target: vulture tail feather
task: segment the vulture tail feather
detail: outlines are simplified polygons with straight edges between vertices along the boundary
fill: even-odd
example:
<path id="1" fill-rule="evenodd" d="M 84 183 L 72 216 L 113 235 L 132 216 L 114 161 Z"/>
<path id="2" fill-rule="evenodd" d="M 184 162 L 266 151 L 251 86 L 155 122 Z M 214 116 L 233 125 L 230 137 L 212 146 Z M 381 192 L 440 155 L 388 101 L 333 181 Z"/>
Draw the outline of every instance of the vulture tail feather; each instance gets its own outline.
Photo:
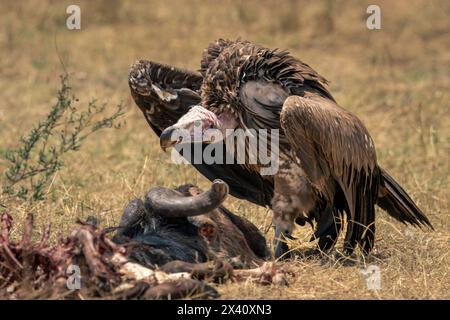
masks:
<path id="1" fill-rule="evenodd" d="M 430 221 L 425 215 L 417 206 L 407 193 L 385 170 L 381 169 L 382 177 L 384 184 L 384 190 L 386 194 L 378 198 L 377 204 L 391 216 L 397 220 L 405 224 L 410 224 L 416 226 L 427 226 L 433 230 L 434 229 Z"/>

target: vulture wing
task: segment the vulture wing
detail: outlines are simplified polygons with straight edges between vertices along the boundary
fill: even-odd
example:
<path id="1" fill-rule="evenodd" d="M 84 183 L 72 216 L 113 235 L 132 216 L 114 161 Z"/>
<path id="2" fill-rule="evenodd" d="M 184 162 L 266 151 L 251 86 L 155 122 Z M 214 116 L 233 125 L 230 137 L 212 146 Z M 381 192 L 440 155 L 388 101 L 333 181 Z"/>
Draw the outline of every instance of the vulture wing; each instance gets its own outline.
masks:
<path id="1" fill-rule="evenodd" d="M 335 222 L 341 217 L 337 211 L 346 212 L 348 224 L 345 245 L 350 252 L 358 242 L 364 250 L 369 251 L 373 245 L 375 210 L 375 203 L 399 221 L 416 225 L 424 224 L 431 227 L 430 222 L 398 183 L 377 165 L 375 146 L 364 124 L 355 116 L 339 106 L 332 100 L 319 91 L 309 90 L 307 86 L 302 87 L 302 96 L 292 95 L 293 90 L 282 85 L 279 82 L 260 80 L 246 82 L 241 86 L 239 96 L 245 111 L 243 118 L 245 126 L 256 129 L 265 128 L 280 129 L 280 151 L 293 155 L 292 161 L 298 161 L 312 183 L 332 208 Z M 341 228 L 327 222 L 322 224 L 319 220 L 315 237 L 326 239 L 328 237 L 335 238 L 336 227 Z M 382 189 L 378 192 L 380 185 Z"/>
<path id="2" fill-rule="evenodd" d="M 129 74 L 129 85 L 131 90 L 131 94 L 137 105 L 144 114 L 145 118 L 154 131 L 159 136 L 164 129 L 176 123 L 180 117 L 188 111 L 191 106 L 200 103 L 200 97 L 198 93 L 203 79 L 201 75 L 193 72 L 154 62 L 145 60 L 140 60 L 131 66 Z"/>
<path id="3" fill-rule="evenodd" d="M 364 250 L 369 251 L 373 245 L 375 212 L 374 206 L 378 195 L 378 189 L 380 182 L 380 172 L 377 164 L 374 144 L 366 128 L 359 119 L 330 100 L 316 95 L 305 95 L 304 97 L 292 96 L 285 100 L 280 116 L 281 125 L 291 147 L 295 150 L 303 168 L 316 188 L 330 201 L 334 202 L 336 207 L 346 211 L 348 224 L 344 247 L 351 251 L 358 242 Z"/>
<path id="4" fill-rule="evenodd" d="M 263 48 L 247 43 L 237 43 L 228 50 L 222 48 L 224 43 L 218 43 L 204 61 L 210 61 L 209 73 L 204 78 L 211 81 L 205 89 L 205 80 L 202 89 L 202 97 L 206 104 L 215 107 L 220 102 L 234 103 L 234 96 L 230 96 L 227 92 L 239 92 L 242 125 L 254 129 L 280 129 L 280 150 L 300 164 L 311 182 L 316 188 L 325 203 L 333 208 L 333 216 L 340 218 L 341 213 L 346 212 L 348 225 L 345 243 L 346 250 L 351 251 L 358 243 L 367 253 L 373 245 L 374 238 L 375 202 L 398 221 L 431 226 L 429 221 L 397 182 L 378 166 L 374 144 L 367 130 L 361 121 L 352 114 L 338 106 L 326 87 L 327 81 L 308 65 L 294 58 L 287 53 Z M 336 223 L 318 222 L 317 236 L 322 238 L 326 237 L 335 238 Z M 222 52 L 214 61 L 210 58 Z"/>
<path id="5" fill-rule="evenodd" d="M 280 151 L 295 155 L 293 161 L 298 161 L 317 190 L 337 210 L 347 212 L 348 225 L 345 245 L 350 251 L 358 243 L 368 252 L 373 245 L 375 211 L 380 175 L 377 164 L 374 144 L 367 130 L 361 121 L 349 112 L 337 105 L 334 101 L 318 92 L 303 90 L 303 96 L 289 95 L 292 91 L 279 83 L 260 79 L 243 84 L 240 91 L 240 98 L 245 109 L 244 122 L 248 128 L 269 128 L 280 129 Z"/>
<path id="6" fill-rule="evenodd" d="M 159 136 L 164 129 L 176 123 L 180 117 L 186 113 L 192 106 L 200 103 L 200 96 L 199 91 L 203 78 L 201 74 L 150 61 L 140 60 L 132 66 L 129 75 L 129 84 L 132 96 L 136 104 L 140 108 L 153 131 Z M 273 183 L 268 180 L 238 164 L 204 164 L 193 164 L 198 171 L 211 181 L 218 178 L 223 180 L 230 186 L 230 194 L 236 197 L 247 200 L 262 206 L 270 206 L 273 195 Z M 192 153 L 190 159 L 194 158 Z M 191 148 L 193 153 L 195 148 Z"/>

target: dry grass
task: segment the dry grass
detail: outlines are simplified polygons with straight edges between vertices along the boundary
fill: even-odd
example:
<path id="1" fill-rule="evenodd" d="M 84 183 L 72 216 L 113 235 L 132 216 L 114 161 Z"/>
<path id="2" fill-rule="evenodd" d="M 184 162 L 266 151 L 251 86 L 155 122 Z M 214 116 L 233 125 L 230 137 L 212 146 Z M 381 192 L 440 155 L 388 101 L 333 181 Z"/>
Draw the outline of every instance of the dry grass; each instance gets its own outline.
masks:
<path id="1" fill-rule="evenodd" d="M 368 290 L 359 271 L 360 265 L 347 266 L 330 260 L 299 259 L 287 265 L 297 274 L 289 288 L 263 287 L 247 284 L 230 284 L 219 288 L 223 298 L 352 299 L 394 298 L 435 299 L 450 298 L 450 206 L 449 202 L 450 102 L 450 4 L 446 1 L 376 1 L 382 8 L 382 31 L 368 31 L 365 25 L 366 9 L 369 2 L 339 1 L 333 2 L 279 1 L 174 1 L 166 2 L 128 1 L 79 1 L 82 9 L 82 31 L 68 31 L 65 27 L 65 8 L 71 1 L 2 1 L 0 29 L 0 150 L 15 147 L 19 136 L 48 112 L 58 85 L 58 75 L 62 72 L 54 42 L 71 76 L 71 84 L 82 103 L 94 96 L 113 105 L 122 100 L 128 108 L 127 125 L 120 130 L 100 133 L 85 143 L 82 150 L 66 159 L 66 168 L 56 175 L 47 201 L 30 205 L 2 196 L 0 202 L 20 223 L 28 212 L 34 212 L 39 223 L 52 222 L 55 229 L 65 232 L 75 220 L 95 213 L 107 225 L 116 225 L 126 201 L 135 195 L 140 196 L 150 187 L 158 185 L 172 187 L 189 181 L 204 187 L 209 183 L 192 168 L 172 165 L 130 98 L 127 82 L 127 68 L 137 58 L 146 58 L 198 70 L 201 51 L 209 42 L 218 37 L 245 38 L 266 46 L 286 49 L 312 66 L 331 81 L 331 90 L 340 104 L 356 113 L 367 125 L 376 143 L 380 162 L 408 191 L 430 218 L 437 231 L 433 232 L 408 229 L 381 213 L 377 217 L 378 230 L 375 255 L 367 264 L 375 264 L 381 268 L 382 289 L 377 292 Z M 233 211 L 249 218 L 266 232 L 272 215 L 266 210 L 232 198 L 226 204 Z M 292 244 L 301 248 L 312 246 L 306 242 L 310 229 L 298 229 L 299 241 Z M 6 162 L 0 162 L 0 172 L 5 169 Z"/>

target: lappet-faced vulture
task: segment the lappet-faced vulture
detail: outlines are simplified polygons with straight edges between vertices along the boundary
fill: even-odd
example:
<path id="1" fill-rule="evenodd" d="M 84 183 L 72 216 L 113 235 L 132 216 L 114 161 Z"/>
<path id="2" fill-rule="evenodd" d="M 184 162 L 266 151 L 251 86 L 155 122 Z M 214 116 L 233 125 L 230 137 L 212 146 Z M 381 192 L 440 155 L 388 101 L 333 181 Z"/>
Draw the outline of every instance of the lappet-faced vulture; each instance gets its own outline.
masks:
<path id="1" fill-rule="evenodd" d="M 255 45 L 247 41 L 230 41 L 221 39 L 211 44 L 204 52 L 199 75 L 167 67 L 173 74 L 169 80 L 160 73 L 152 74 L 152 67 L 139 71 L 135 66 L 130 75 L 130 84 L 135 101 L 143 110 L 151 126 L 155 129 L 159 122 L 157 113 L 164 114 L 163 125 L 158 127 L 162 147 L 172 146 L 180 141 L 172 139 L 177 130 L 188 130 L 193 135 L 194 121 L 201 121 L 202 131 L 212 128 L 224 131 L 228 129 L 277 129 L 279 134 L 278 171 L 269 176 L 260 174 L 262 165 L 253 163 L 216 165 L 196 165 L 197 169 L 210 179 L 223 178 L 230 186 L 232 194 L 259 204 L 266 205 L 268 196 L 274 215 L 276 247 L 274 256 L 282 256 L 288 249 L 282 238 L 290 238 L 295 222 L 302 225 L 306 222 L 317 225 L 312 240 L 319 239 L 319 249 L 326 250 L 333 247 L 346 220 L 347 228 L 344 243 L 345 252 L 350 253 L 358 246 L 367 254 L 374 246 L 375 228 L 375 204 L 379 206 L 399 221 L 417 226 L 424 225 L 432 227 L 430 222 L 405 191 L 389 174 L 378 165 L 374 143 L 363 123 L 354 115 L 338 105 L 326 87 L 327 81 L 308 65 L 291 56 L 285 51 L 272 50 Z M 144 88 L 145 94 L 139 93 L 139 87 Z M 251 154 L 248 143 L 246 153 Z"/>

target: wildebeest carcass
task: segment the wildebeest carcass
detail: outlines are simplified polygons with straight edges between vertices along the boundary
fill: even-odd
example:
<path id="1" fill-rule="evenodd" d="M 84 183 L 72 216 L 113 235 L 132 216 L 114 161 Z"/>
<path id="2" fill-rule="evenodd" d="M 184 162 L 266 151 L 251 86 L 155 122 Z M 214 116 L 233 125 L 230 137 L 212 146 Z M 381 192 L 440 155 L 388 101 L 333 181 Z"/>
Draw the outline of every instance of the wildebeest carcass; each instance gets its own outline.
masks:
<path id="1" fill-rule="evenodd" d="M 46 226 L 40 242 L 32 242 L 33 216 L 29 214 L 23 230 L 22 240 L 11 241 L 12 216 L 3 212 L 0 221 L 0 298 L 85 298 L 94 297 L 117 298 L 147 298 L 218 297 L 217 292 L 207 281 L 216 281 L 251 279 L 262 284 L 286 284 L 286 272 L 270 261 L 265 261 L 270 257 L 265 239 L 256 227 L 244 218 L 236 216 L 221 205 L 228 193 L 228 186 L 218 179 L 205 193 L 192 185 L 185 185 L 176 189 L 154 188 L 147 193 L 144 201 L 133 199 L 126 208 L 118 228 L 101 228 L 94 217 L 85 222 L 80 222 L 67 237 L 60 237 L 55 244 L 49 243 L 50 226 Z M 118 231 L 112 240 L 108 235 L 113 229 Z M 78 288 L 73 281 L 78 279 Z M 78 272 L 79 278 L 73 272 Z"/>

